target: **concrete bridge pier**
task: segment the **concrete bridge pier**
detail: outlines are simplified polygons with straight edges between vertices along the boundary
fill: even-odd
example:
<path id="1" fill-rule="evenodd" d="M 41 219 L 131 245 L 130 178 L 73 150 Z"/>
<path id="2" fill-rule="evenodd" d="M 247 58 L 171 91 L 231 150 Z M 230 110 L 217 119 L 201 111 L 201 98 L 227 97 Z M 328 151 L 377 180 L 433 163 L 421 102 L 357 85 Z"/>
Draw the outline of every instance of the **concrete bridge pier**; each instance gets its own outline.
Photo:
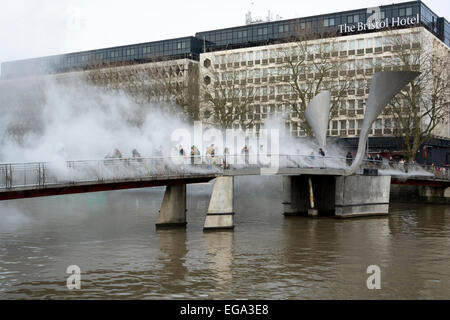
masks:
<path id="1" fill-rule="evenodd" d="M 222 229 L 234 229 L 234 217 L 233 219 L 234 211 L 234 176 L 221 176 L 216 178 L 210 200 L 203 231 Z"/>
<path id="2" fill-rule="evenodd" d="M 347 176 L 307 175 L 300 175 L 298 176 L 283 176 L 283 186 L 284 196 L 283 203 L 285 216 L 311 216 L 322 215 L 335 216 L 341 218 L 388 214 L 389 208 L 390 182 L 391 176 L 367 176 L 355 175 Z M 311 202 L 311 194 L 313 198 Z"/>
<path id="3" fill-rule="evenodd" d="M 423 186 L 419 187 L 419 197 L 426 203 L 436 203 L 449 204 L 450 202 L 450 187 L 440 187 L 426 186 Z"/>
<path id="4" fill-rule="evenodd" d="M 352 175 L 348 176 L 342 176 L 336 177 L 335 210 L 336 217 L 343 218 L 359 216 L 382 215 L 388 214 L 389 210 L 389 203 L 391 180 L 391 176 L 375 176 Z"/>
<path id="5" fill-rule="evenodd" d="M 186 220 L 186 184 L 182 184 L 180 185 L 167 185 L 159 213 L 158 219 L 156 225 L 157 228 L 166 227 L 185 227 L 187 223 Z"/>

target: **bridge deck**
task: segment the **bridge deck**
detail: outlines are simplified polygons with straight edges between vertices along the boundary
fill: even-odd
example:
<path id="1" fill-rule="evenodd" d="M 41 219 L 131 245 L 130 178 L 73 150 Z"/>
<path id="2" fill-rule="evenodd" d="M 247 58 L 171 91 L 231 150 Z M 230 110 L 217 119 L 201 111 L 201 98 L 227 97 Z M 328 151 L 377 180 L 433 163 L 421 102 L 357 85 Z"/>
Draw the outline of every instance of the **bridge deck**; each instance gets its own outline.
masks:
<path id="1" fill-rule="evenodd" d="M 114 159 L 87 161 L 68 161 L 64 163 L 34 163 L 0 164 L 0 200 L 4 200 L 55 195 L 160 186 L 175 184 L 185 184 L 207 182 L 218 176 L 287 175 L 320 175 L 343 176 L 347 167 L 346 158 L 332 157 L 315 157 L 300 155 L 269 155 L 269 164 L 261 165 L 260 158 L 241 156 L 227 157 L 226 163 L 222 157 L 184 157 L 158 158 Z M 420 168 L 414 168 L 417 175 L 408 175 L 390 167 L 385 169 L 376 164 L 369 164 L 370 167 L 379 167 L 379 175 L 389 175 L 393 177 L 391 183 L 443 187 L 449 187 L 450 178 L 446 176 L 438 178 Z"/>

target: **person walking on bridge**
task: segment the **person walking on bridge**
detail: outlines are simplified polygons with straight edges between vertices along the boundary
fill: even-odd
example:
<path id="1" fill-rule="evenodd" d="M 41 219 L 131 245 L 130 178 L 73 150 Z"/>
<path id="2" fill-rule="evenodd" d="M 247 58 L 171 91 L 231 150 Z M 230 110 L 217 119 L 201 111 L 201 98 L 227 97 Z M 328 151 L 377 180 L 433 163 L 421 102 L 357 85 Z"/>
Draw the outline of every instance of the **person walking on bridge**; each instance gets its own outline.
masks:
<path id="1" fill-rule="evenodd" d="M 349 165 L 349 168 L 352 164 L 353 160 L 352 154 L 349 150 L 346 156 L 346 161 L 348 167 Z"/>

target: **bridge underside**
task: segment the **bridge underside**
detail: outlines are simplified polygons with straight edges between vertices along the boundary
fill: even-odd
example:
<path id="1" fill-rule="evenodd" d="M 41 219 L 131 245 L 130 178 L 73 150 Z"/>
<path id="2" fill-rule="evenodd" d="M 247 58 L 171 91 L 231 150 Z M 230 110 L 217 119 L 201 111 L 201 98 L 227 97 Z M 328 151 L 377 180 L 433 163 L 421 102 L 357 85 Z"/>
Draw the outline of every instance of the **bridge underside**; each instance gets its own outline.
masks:
<path id="1" fill-rule="evenodd" d="M 141 181 L 121 181 L 105 183 L 100 183 L 96 181 L 95 183 L 88 183 L 80 185 L 64 185 L 46 186 L 41 188 L 15 189 L 8 191 L 0 192 L 0 200 L 8 200 L 37 197 L 70 194 L 94 192 L 140 188 L 174 185 L 181 185 L 207 182 L 215 178 L 215 174 L 210 176 L 164 179 Z"/>

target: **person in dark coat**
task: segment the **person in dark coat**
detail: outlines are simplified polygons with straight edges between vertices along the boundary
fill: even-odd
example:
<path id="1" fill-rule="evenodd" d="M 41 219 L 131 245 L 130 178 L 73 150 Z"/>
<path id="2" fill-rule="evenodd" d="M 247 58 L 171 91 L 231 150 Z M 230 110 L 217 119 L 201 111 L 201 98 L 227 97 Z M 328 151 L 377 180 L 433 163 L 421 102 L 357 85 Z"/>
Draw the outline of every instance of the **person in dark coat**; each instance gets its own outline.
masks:
<path id="1" fill-rule="evenodd" d="M 319 155 L 323 156 L 324 158 L 325 154 L 325 153 L 322 148 L 319 148 Z"/>
<path id="2" fill-rule="evenodd" d="M 349 150 L 346 156 L 346 162 L 348 166 L 351 166 L 353 161 L 352 153 Z"/>

